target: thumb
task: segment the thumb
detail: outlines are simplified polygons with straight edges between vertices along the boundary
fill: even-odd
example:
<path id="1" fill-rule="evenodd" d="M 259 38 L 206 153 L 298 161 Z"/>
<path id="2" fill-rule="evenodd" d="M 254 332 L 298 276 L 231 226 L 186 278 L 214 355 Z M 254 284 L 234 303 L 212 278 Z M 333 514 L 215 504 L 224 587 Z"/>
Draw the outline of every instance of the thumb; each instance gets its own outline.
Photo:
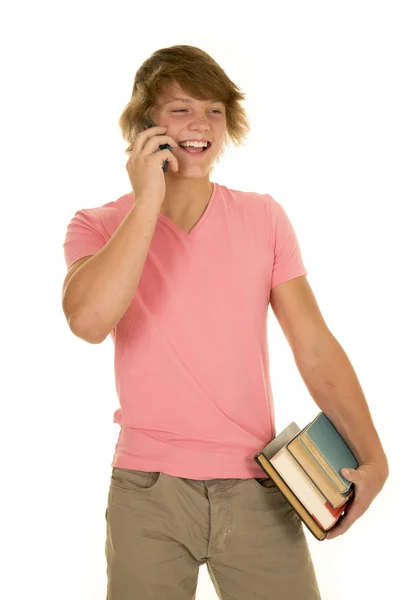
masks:
<path id="1" fill-rule="evenodd" d="M 351 468 L 343 468 L 345 469 L 340 469 L 341 474 L 347 479 L 350 481 L 352 481 L 357 477 L 356 470 Z"/>

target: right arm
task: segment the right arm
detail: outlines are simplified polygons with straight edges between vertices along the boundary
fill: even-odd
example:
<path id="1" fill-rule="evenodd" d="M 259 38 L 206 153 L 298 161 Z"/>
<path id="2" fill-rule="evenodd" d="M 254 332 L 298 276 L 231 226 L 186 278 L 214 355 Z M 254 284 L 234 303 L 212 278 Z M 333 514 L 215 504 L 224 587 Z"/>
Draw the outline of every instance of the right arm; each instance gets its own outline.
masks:
<path id="1" fill-rule="evenodd" d="M 91 343 L 101 343 L 121 319 L 132 300 L 137 289 L 165 195 L 166 187 L 164 172 L 161 167 L 166 159 L 174 171 L 178 170 L 177 159 L 169 149 L 158 151 L 159 145 L 166 143 L 173 147 L 178 145 L 173 138 L 163 134 L 168 127 L 154 126 L 138 134 L 126 167 L 135 195 L 134 205 L 105 246 L 78 266 L 72 274 L 65 279 L 62 303 L 64 312 L 71 330 L 75 335 Z"/>
<path id="2" fill-rule="evenodd" d="M 63 292 L 62 306 L 70 328 L 75 335 L 91 343 L 101 343 L 115 326 L 124 314 L 132 300 L 138 286 L 160 211 L 154 203 L 138 201 L 132 208 L 105 246 L 87 260 L 76 270 L 68 281 Z"/>

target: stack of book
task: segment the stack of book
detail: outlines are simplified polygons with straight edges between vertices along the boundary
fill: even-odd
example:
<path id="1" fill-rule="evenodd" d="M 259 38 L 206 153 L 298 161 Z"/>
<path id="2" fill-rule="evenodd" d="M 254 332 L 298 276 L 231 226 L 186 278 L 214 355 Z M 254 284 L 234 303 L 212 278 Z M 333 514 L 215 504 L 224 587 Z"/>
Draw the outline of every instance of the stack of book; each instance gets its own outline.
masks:
<path id="1" fill-rule="evenodd" d="M 346 509 L 354 495 L 354 485 L 341 474 L 340 470 L 346 468 L 356 469 L 359 465 L 351 450 L 326 415 L 322 412 L 302 430 L 293 422 L 258 453 L 254 458 L 267 475 L 272 479 L 315 538 L 320 541 L 325 539 L 329 530 L 344 517 Z"/>

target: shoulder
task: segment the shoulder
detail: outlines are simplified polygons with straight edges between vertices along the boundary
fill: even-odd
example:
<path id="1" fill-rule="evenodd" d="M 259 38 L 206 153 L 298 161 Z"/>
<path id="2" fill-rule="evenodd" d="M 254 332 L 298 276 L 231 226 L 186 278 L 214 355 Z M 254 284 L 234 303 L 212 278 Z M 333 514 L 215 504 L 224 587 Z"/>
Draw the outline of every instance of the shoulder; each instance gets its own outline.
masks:
<path id="1" fill-rule="evenodd" d="M 271 204 L 274 200 L 270 194 L 261 192 L 235 189 L 219 184 L 219 191 L 222 199 L 224 199 L 226 203 L 236 208 L 246 210 L 247 213 L 254 211 L 260 216 L 260 212 L 264 214 L 270 215 L 271 209 Z"/>
<path id="2" fill-rule="evenodd" d="M 76 211 L 72 221 L 78 222 L 84 224 L 92 225 L 95 229 L 102 230 L 110 235 L 112 235 L 115 230 L 126 216 L 133 204 L 133 193 L 127 193 L 116 200 L 108 202 L 98 206 L 81 208 Z"/>
<path id="3" fill-rule="evenodd" d="M 98 220 L 106 220 L 114 217 L 119 214 L 125 216 L 126 214 L 132 206 L 133 202 L 133 192 L 122 195 L 116 200 L 108 202 L 98 206 L 81 208 L 78 212 L 81 212 L 88 216 Z"/>

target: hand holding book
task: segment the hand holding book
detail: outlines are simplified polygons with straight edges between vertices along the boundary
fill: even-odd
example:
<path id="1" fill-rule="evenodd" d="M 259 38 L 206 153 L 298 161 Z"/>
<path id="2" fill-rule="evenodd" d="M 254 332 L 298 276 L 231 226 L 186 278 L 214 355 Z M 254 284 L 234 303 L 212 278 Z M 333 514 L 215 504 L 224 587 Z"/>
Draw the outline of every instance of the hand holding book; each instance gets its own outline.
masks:
<path id="1" fill-rule="evenodd" d="M 356 469 L 342 469 L 342 474 L 350 481 L 354 484 L 355 490 L 353 497 L 346 508 L 346 512 L 342 520 L 336 524 L 332 530 L 327 535 L 327 539 L 333 539 L 343 534 L 352 526 L 354 522 L 364 514 L 372 502 L 382 489 L 388 475 L 387 471 L 377 465 L 369 464 L 362 464 Z"/>
<path id="2" fill-rule="evenodd" d="M 377 465 L 365 464 L 359 465 L 351 450 L 326 415 L 321 411 L 313 421 L 302 430 L 293 422 L 257 454 L 254 458 L 268 476 L 272 479 L 313 535 L 319 540 L 331 539 L 345 532 L 366 510 L 382 488 L 387 475 Z M 345 468 L 350 469 L 347 479 Z"/>

